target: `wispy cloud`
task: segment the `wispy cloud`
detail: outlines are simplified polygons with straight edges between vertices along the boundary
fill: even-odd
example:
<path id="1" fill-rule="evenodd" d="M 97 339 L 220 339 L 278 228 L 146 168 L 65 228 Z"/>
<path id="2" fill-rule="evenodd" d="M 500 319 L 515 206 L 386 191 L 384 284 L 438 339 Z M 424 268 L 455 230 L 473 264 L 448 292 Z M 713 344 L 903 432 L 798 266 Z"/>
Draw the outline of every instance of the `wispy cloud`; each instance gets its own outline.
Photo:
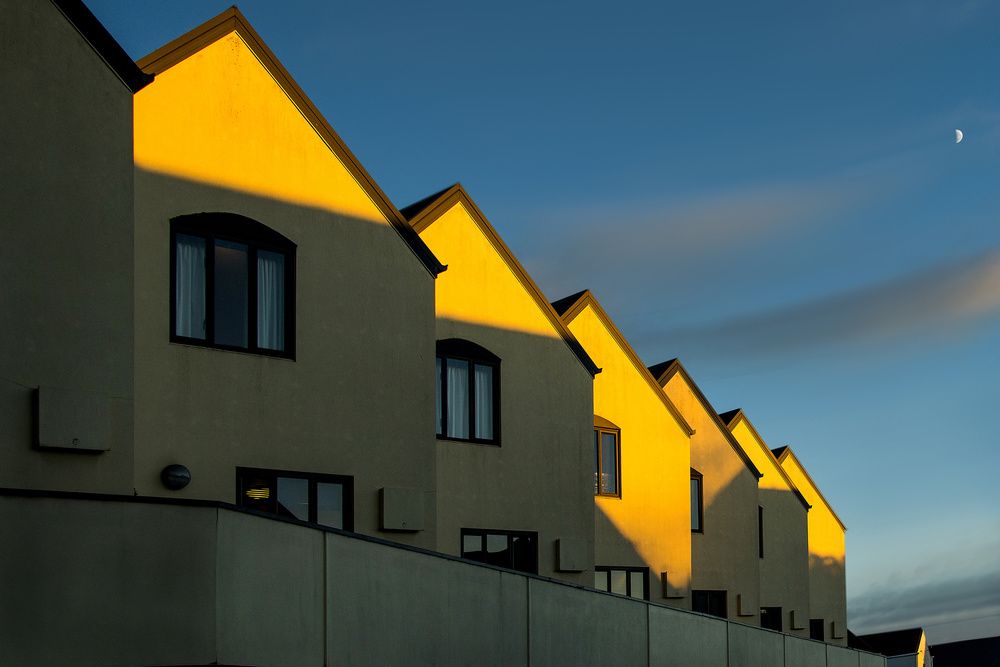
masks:
<path id="1" fill-rule="evenodd" d="M 854 173 L 811 181 L 773 183 L 677 196 L 668 201 L 625 202 L 563 210 L 539 215 L 536 255 L 524 257 L 528 270 L 555 298 L 583 287 L 598 288 L 601 295 L 647 300 L 643 290 L 662 289 L 665 279 L 695 276 L 699 267 L 726 261 L 735 255 L 809 232 L 892 187 L 885 176 L 878 180 L 865 173 Z"/>
<path id="2" fill-rule="evenodd" d="M 924 627 L 934 642 L 950 641 L 949 633 L 961 633 L 961 628 L 945 627 L 961 623 L 969 624 L 985 622 L 1000 625 L 1000 566 L 993 570 L 972 575 L 920 581 L 909 585 L 896 583 L 873 587 L 861 595 L 848 601 L 851 630 L 860 634 L 879 632 L 909 627 Z"/>
<path id="3" fill-rule="evenodd" d="M 966 333 L 971 326 L 1000 313 L 1000 252 L 999 248 L 976 256 L 933 267 L 886 282 L 749 316 L 740 317 L 697 328 L 648 331 L 637 336 L 636 344 L 653 344 L 658 340 L 669 341 L 678 346 L 719 355 L 769 354 L 827 346 L 875 346 L 914 337 L 951 337 Z"/>

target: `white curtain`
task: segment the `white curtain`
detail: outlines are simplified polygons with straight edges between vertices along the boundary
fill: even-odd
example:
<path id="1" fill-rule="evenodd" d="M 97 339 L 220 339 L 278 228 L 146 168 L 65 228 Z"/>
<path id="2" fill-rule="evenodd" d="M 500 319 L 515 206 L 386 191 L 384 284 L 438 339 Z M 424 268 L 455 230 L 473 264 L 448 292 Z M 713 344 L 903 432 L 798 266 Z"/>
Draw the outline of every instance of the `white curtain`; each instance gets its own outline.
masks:
<path id="1" fill-rule="evenodd" d="M 493 440 L 493 367 L 475 364 L 475 438 Z"/>
<path id="2" fill-rule="evenodd" d="M 259 348 L 275 350 L 285 350 L 285 268 L 283 255 L 263 250 L 257 251 L 257 343 Z"/>
<path id="3" fill-rule="evenodd" d="M 175 335 L 205 340 L 205 318 L 206 298 L 205 267 L 206 239 L 178 234 L 176 241 L 175 293 Z"/>
<path id="4" fill-rule="evenodd" d="M 469 438 L 469 403 L 468 399 L 469 387 L 469 376 L 468 362 L 464 361 L 448 359 L 447 364 L 448 424 L 448 437 Z"/>

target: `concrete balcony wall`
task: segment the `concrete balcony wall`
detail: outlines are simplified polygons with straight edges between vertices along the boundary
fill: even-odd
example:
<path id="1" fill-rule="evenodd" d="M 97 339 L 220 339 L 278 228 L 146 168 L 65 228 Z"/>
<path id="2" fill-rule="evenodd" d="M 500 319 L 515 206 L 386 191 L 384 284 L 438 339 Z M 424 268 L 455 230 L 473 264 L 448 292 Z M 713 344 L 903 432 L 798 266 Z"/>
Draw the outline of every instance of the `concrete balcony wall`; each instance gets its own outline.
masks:
<path id="1" fill-rule="evenodd" d="M 183 503 L 125 497 L 0 491 L 0 522 L 5 534 L 0 553 L 0 643 L 10 664 L 53 665 L 314 665 L 359 664 L 516 665 L 590 664 L 770 667 L 886 667 L 885 658 L 707 616 L 477 564 L 405 546 L 271 518 L 217 503 L 191 501 Z"/>

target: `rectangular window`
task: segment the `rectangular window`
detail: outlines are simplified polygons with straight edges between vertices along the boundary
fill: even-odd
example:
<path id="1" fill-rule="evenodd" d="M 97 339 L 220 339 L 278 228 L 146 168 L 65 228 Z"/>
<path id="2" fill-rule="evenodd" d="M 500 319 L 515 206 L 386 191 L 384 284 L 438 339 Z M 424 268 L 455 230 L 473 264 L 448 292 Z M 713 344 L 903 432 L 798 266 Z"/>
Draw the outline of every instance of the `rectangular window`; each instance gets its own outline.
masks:
<path id="1" fill-rule="evenodd" d="M 703 476 L 692 468 L 690 481 L 691 525 L 692 532 L 699 533 L 703 533 Z"/>
<path id="2" fill-rule="evenodd" d="M 461 558 L 537 575 L 538 569 L 537 547 L 538 541 L 537 532 L 475 529 L 461 529 Z"/>
<path id="3" fill-rule="evenodd" d="M 172 238 L 171 253 L 171 341 L 292 358 L 294 350 L 294 244 L 276 232 L 255 221 L 233 214 L 208 213 L 178 217 L 171 221 Z"/>
<path id="4" fill-rule="evenodd" d="M 758 544 L 759 558 L 764 558 L 764 528 L 763 524 L 764 520 L 764 510 L 760 505 L 758 508 Z"/>
<path id="5" fill-rule="evenodd" d="M 824 630 L 824 619 L 810 619 L 809 625 L 810 631 L 810 638 L 814 640 L 825 641 Z"/>
<path id="6" fill-rule="evenodd" d="M 349 531 L 353 531 L 353 477 L 349 476 L 246 468 L 237 468 L 237 505 L 276 515 Z"/>
<path id="7" fill-rule="evenodd" d="M 595 571 L 595 585 L 596 589 L 645 600 L 649 600 L 649 569 L 642 567 L 624 567 L 596 566 Z"/>
<path id="8" fill-rule="evenodd" d="M 761 627 L 782 632 L 782 607 L 763 607 L 760 609 Z"/>
<path id="9" fill-rule="evenodd" d="M 698 612 L 708 614 L 722 618 L 728 618 L 727 599 L 727 591 L 709 590 L 692 590 L 692 610 Z"/>
<path id="10" fill-rule="evenodd" d="M 594 491 L 595 495 L 611 496 L 620 497 L 620 454 L 619 431 L 606 428 L 595 428 L 594 435 Z"/>

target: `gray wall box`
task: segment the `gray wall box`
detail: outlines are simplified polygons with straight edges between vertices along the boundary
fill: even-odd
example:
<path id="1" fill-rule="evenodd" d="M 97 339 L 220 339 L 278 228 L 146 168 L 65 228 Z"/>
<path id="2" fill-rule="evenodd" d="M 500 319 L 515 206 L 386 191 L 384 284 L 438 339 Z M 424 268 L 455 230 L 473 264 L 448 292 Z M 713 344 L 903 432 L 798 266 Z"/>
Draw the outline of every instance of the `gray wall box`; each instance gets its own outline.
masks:
<path id="1" fill-rule="evenodd" d="M 424 529 L 423 493 L 417 490 L 385 487 L 380 489 L 381 519 L 381 529 L 388 531 L 419 531 Z"/>
<path id="2" fill-rule="evenodd" d="M 689 589 L 688 580 L 686 573 L 678 572 L 662 572 L 661 576 L 663 591 L 663 597 L 670 599 L 678 599 L 686 597 Z"/>
<path id="3" fill-rule="evenodd" d="M 587 544 L 585 540 L 580 538 L 561 538 L 556 541 L 557 563 L 557 571 L 566 572 L 580 572 L 588 569 L 592 565 L 588 561 L 588 555 Z"/>
<path id="4" fill-rule="evenodd" d="M 38 446 L 85 451 L 110 451 L 110 399 L 106 393 L 46 387 L 39 387 L 37 391 L 37 402 Z"/>

